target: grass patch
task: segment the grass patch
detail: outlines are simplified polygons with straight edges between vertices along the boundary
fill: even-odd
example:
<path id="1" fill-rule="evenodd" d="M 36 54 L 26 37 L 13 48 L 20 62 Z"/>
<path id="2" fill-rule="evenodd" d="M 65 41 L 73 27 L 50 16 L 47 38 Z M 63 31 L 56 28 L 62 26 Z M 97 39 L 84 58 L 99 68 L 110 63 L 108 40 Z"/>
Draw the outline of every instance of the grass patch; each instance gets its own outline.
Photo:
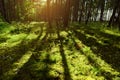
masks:
<path id="1" fill-rule="evenodd" d="M 13 80 L 115 80 L 120 79 L 119 77 L 120 73 L 115 67 L 112 66 L 115 64 L 110 64 L 105 60 L 111 58 L 108 61 L 113 61 L 113 62 L 118 59 L 119 47 L 119 33 L 113 33 L 115 32 L 110 30 L 106 28 L 104 28 L 107 24 L 95 23 L 89 23 L 91 24 L 86 26 L 83 24 L 73 23 L 68 31 L 61 30 L 58 36 L 57 31 L 49 31 L 52 33 L 47 33 L 49 29 L 47 29 L 47 24 L 43 22 L 31 22 L 30 24 L 16 23 L 11 24 L 13 25 L 9 25 L 7 26 L 12 26 L 11 29 L 4 29 L 6 33 L 1 33 L 0 36 L 0 51 L 1 49 L 0 56 L 1 60 L 0 61 L 1 65 L 0 66 L 3 70 L 0 73 L 0 79 L 6 78 L 6 80 L 12 79 Z M 112 51 L 116 53 L 116 55 L 111 55 Z M 6 64 L 8 64 L 9 68 L 5 67 Z M 117 56 L 113 59 L 112 56 Z M 107 53 L 103 51 L 108 50 Z M 100 25 L 98 29 L 98 24 Z M 119 62 L 117 62 L 118 64 L 119 66 Z M 103 27 L 104 29 L 102 30 Z M 105 53 L 107 54 L 102 54 Z"/>

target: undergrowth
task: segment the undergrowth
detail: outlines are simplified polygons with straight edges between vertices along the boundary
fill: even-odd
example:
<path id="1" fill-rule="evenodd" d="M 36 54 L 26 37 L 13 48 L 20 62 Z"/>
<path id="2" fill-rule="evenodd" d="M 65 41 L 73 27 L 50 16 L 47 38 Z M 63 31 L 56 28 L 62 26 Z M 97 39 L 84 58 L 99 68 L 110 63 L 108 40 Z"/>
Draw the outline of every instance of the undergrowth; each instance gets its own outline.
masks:
<path id="1" fill-rule="evenodd" d="M 120 64 L 119 60 L 120 54 L 120 36 L 119 31 L 114 30 L 109 28 L 106 28 L 106 23 L 89 23 L 89 25 L 86 25 L 82 23 L 81 24 L 77 23 L 72 23 L 67 31 L 60 29 L 58 34 L 57 31 L 47 31 L 47 23 L 43 22 L 34 22 L 23 24 L 24 23 L 19 23 L 13 22 L 15 23 L 9 24 L 4 22 L 0 22 L 0 79 L 3 80 L 119 80 L 120 78 L 120 67 L 119 69 Z M 55 30 L 54 26 L 52 30 Z M 47 32 L 52 32 L 50 33 Z"/>

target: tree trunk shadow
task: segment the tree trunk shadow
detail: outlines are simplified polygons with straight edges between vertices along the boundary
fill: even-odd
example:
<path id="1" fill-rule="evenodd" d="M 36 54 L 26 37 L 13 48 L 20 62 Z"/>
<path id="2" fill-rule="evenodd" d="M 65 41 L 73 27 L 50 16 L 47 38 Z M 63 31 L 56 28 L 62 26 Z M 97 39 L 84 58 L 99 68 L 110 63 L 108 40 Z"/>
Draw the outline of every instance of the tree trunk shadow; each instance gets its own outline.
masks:
<path id="1" fill-rule="evenodd" d="M 75 32 L 75 36 L 80 40 L 83 42 L 81 43 L 83 43 L 91 48 L 91 50 L 95 53 L 97 54 L 95 55 L 102 56 L 100 57 L 108 63 L 112 65 L 112 67 L 118 71 L 120 71 L 119 65 L 120 65 L 119 59 L 120 53 L 119 55 L 120 49 L 115 46 L 111 45 L 113 44 L 103 45 L 99 43 L 93 38 L 92 37 L 88 38 L 84 35 L 86 34 L 79 33 L 81 32 L 73 31 Z"/>
<path id="2" fill-rule="evenodd" d="M 64 52 L 63 46 L 63 42 L 61 41 L 63 41 L 60 37 L 59 31 L 57 32 L 60 43 L 59 47 L 60 51 L 60 54 L 62 58 L 62 61 L 63 65 L 62 63 L 64 70 L 64 80 L 72 80 L 70 73 L 70 72 L 67 62 L 66 56 Z"/>
<path id="3" fill-rule="evenodd" d="M 106 72 L 106 70 L 102 69 L 100 65 L 99 66 L 99 62 L 98 64 L 94 58 L 93 60 L 93 57 L 89 55 L 85 52 L 83 51 L 81 46 L 79 45 L 78 47 L 78 43 L 74 40 L 76 39 L 72 38 L 72 41 L 76 44 L 74 45 L 76 49 L 80 51 L 83 55 L 85 55 L 91 64 L 93 66 L 101 70 L 100 71 L 100 72 L 97 74 L 101 76 L 101 75 L 105 77 L 105 79 L 110 80 L 112 80 L 113 76 L 114 77 L 116 76 L 109 72 Z M 118 76 L 118 75 L 117 74 L 117 76 Z"/>

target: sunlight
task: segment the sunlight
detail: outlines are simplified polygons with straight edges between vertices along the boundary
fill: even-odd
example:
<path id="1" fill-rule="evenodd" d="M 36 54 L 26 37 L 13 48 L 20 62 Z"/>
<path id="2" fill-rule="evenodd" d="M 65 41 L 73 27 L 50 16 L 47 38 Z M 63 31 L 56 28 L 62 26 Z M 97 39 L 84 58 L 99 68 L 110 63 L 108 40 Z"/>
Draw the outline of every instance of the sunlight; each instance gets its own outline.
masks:
<path id="1" fill-rule="evenodd" d="M 46 2 L 48 0 L 42 0 L 40 1 Z"/>
<path id="2" fill-rule="evenodd" d="M 40 1 L 43 6 L 45 5 L 47 0 L 42 0 Z"/>
<path id="3" fill-rule="evenodd" d="M 45 5 L 47 0 L 35 0 L 34 3 L 36 5 L 40 5 L 44 6 Z"/>
<path id="4" fill-rule="evenodd" d="M 22 56 L 19 60 L 14 63 L 13 63 L 12 67 L 13 66 L 9 71 L 3 74 L 3 78 L 7 78 L 5 79 L 9 80 L 17 74 L 21 67 L 22 68 L 25 64 L 26 63 L 30 60 L 30 59 L 32 55 L 32 53 L 33 52 L 29 51 L 27 53 Z"/>

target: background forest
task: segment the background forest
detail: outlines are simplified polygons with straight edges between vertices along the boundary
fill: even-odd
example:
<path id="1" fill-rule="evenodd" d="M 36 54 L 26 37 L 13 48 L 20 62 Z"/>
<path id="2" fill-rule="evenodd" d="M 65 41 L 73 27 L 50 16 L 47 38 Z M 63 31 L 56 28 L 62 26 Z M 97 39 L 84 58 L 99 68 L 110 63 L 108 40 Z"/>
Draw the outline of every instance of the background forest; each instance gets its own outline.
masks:
<path id="1" fill-rule="evenodd" d="M 0 0 L 0 80 L 120 80 L 120 0 Z"/>

